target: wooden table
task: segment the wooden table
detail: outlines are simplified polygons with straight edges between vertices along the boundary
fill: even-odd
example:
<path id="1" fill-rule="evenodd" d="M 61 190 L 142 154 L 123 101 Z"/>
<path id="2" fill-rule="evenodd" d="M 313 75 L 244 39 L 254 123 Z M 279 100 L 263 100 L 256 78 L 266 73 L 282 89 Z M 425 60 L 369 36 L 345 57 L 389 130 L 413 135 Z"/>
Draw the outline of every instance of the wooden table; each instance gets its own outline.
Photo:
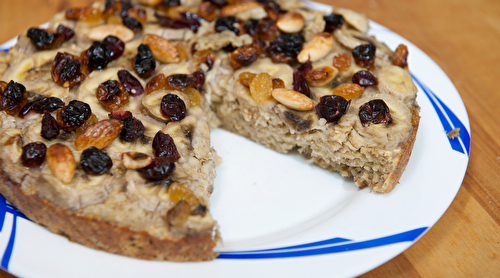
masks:
<path id="1" fill-rule="evenodd" d="M 455 0 L 422 0 L 418 1 L 400 0 L 318 0 L 327 4 L 348 8 L 364 13 L 371 19 L 402 35 L 425 52 L 442 68 L 455 84 L 463 99 L 470 117 L 472 140 L 471 156 L 467 173 L 457 197 L 443 216 L 431 230 L 409 249 L 385 264 L 362 276 L 363 277 L 500 277 L 500 75 L 500 0 L 465 1 Z M 66 8 L 85 5 L 93 0 L 5 0 L 0 2 L 0 43 L 15 36 L 28 27 L 37 25 L 47 21 L 53 13 Z M 4 272 L 0 272 L 0 278 L 12 276 Z"/>

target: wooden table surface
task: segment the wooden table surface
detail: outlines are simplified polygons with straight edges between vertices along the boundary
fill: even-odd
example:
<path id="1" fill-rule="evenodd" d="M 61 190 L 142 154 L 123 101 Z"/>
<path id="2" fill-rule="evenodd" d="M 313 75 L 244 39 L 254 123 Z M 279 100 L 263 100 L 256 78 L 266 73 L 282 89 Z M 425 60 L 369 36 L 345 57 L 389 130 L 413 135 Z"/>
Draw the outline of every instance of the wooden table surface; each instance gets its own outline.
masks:
<path id="1" fill-rule="evenodd" d="M 371 19 L 389 28 L 412 42 L 426 53 L 445 71 L 457 88 L 464 101 L 470 118 L 472 142 L 470 161 L 462 186 L 454 201 L 443 216 L 430 231 L 406 251 L 383 265 L 362 276 L 367 277 L 500 277 L 500 72 L 500 0 L 478 0 L 474 1 L 454 0 L 422 0 L 418 1 L 400 0 L 318 0 L 330 5 L 349 8 L 365 14 Z M 0 42 L 4 42 L 22 32 L 25 28 L 46 22 L 56 12 L 70 7 L 86 5 L 90 0 L 1 0 L 0 5 Z M 0 278 L 12 276 L 4 272 L 0 272 Z"/>

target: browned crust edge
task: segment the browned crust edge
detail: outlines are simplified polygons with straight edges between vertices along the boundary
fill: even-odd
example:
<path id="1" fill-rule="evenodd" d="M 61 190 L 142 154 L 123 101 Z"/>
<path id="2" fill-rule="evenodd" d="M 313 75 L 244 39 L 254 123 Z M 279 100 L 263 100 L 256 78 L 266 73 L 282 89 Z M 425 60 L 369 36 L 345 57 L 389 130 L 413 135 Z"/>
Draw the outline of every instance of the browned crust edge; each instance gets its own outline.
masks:
<path id="1" fill-rule="evenodd" d="M 12 181 L 3 169 L 5 165 L 0 158 L 0 193 L 12 204 L 33 221 L 48 228 L 52 232 L 65 236 L 70 240 L 95 249 L 131 257 L 149 260 L 190 261 L 205 261 L 214 259 L 218 254 L 213 251 L 216 244 L 212 232 L 207 232 L 198 236 L 187 236 L 177 241 L 166 239 L 159 239 L 144 231 L 135 231 L 125 227 L 88 217 L 72 214 L 63 209 L 54 206 L 36 194 L 28 195 L 21 190 L 20 184 Z"/>

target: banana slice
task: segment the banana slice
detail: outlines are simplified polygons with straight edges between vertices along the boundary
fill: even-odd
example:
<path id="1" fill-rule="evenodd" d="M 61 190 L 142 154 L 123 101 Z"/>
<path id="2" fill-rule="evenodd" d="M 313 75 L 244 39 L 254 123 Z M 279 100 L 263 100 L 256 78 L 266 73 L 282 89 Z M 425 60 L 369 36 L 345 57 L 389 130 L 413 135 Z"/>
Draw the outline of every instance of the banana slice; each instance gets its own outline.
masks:
<path id="1" fill-rule="evenodd" d="M 371 37 L 368 36 L 364 33 L 351 29 L 341 28 L 334 31 L 333 35 L 341 44 L 350 49 L 353 49 L 359 45 L 371 43 L 376 46 L 376 56 L 380 61 L 380 59 L 385 60 L 389 60 L 393 53 L 385 43 L 381 43 Z"/>
<path id="2" fill-rule="evenodd" d="M 397 66 L 392 65 L 381 68 L 376 74 L 379 82 L 378 87 L 381 92 L 385 94 L 389 94 L 399 98 L 405 101 L 413 100 L 418 90 L 411 77 L 410 73 L 403 69 Z"/>
<path id="3" fill-rule="evenodd" d="M 342 15 L 346 21 L 346 22 L 352 26 L 356 29 L 364 33 L 366 33 L 367 32 L 369 28 L 369 24 L 367 19 L 365 15 L 364 14 L 360 14 L 351 10 L 343 8 L 335 8 L 333 13 L 337 13 Z"/>

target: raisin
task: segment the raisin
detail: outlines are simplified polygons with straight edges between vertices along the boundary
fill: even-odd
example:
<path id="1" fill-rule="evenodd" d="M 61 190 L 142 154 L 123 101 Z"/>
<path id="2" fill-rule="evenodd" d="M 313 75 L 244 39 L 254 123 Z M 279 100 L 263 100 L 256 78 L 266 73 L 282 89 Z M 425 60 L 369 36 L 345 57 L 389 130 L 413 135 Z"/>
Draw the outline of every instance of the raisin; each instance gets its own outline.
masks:
<path id="1" fill-rule="evenodd" d="M 47 148 L 45 144 L 41 142 L 32 142 L 22 147 L 21 163 L 24 167 L 33 168 L 40 167 L 45 159 L 46 153 Z"/>
<path id="2" fill-rule="evenodd" d="M 18 114 L 22 109 L 26 105 L 28 96 L 25 86 L 19 83 L 15 82 L 11 80 L 6 86 L 0 87 L 0 89 L 5 88 L 3 91 L 0 91 L 0 110 L 5 112 L 13 116 Z"/>
<path id="3" fill-rule="evenodd" d="M 110 51 L 109 49 L 105 43 L 96 41 L 92 45 L 86 52 L 86 54 L 89 58 L 88 62 L 89 70 L 92 71 L 96 69 L 101 70 L 105 68 L 111 60 L 111 56 Z"/>
<path id="4" fill-rule="evenodd" d="M 156 63 L 152 56 L 152 53 L 150 47 L 146 44 L 141 44 L 138 48 L 138 53 L 135 58 L 133 62 L 134 69 L 141 78 L 147 78 L 151 76 L 154 71 L 156 67 Z"/>
<path id="5" fill-rule="evenodd" d="M 258 0 L 255 2 L 266 5 L 264 7 L 266 11 L 269 18 L 274 20 L 278 20 L 286 11 L 282 10 L 280 6 L 273 0 Z"/>
<path id="6" fill-rule="evenodd" d="M 336 30 L 336 29 L 340 29 L 345 22 L 344 18 L 342 15 L 338 14 L 331 14 L 327 16 L 324 16 L 323 18 L 326 24 L 325 23 L 325 27 L 324 32 L 328 32 L 330 33 Z"/>
<path id="7" fill-rule="evenodd" d="M 152 92 L 157 90 L 164 89 L 166 85 L 166 78 L 164 74 L 161 73 L 154 77 L 146 84 L 145 93 L 148 94 Z"/>
<path id="8" fill-rule="evenodd" d="M 224 17 L 218 18 L 215 24 L 215 31 L 218 33 L 228 30 L 234 32 L 237 36 L 239 33 L 239 29 L 233 25 L 237 24 L 237 19 L 233 16 L 228 16 Z"/>
<path id="9" fill-rule="evenodd" d="M 388 124 L 392 122 L 392 119 L 389 108 L 383 100 L 379 99 L 375 99 L 368 102 L 359 107 L 359 117 L 362 124 L 364 126 L 371 123 L 376 124 L 385 123 L 383 124 Z"/>
<path id="10" fill-rule="evenodd" d="M 364 89 L 364 87 L 362 87 L 357 84 L 354 84 L 346 83 L 340 85 L 333 89 L 332 94 L 341 96 L 345 98 L 346 99 L 353 99 L 358 97 L 363 93 Z"/>
<path id="11" fill-rule="evenodd" d="M 160 130 L 161 131 L 158 131 L 153 140 L 152 146 L 153 148 L 153 152 L 156 157 L 164 157 L 172 159 L 174 162 L 178 160 L 180 158 L 180 154 L 178 152 L 175 144 L 174 141 L 170 135 L 164 133 Z"/>
<path id="12" fill-rule="evenodd" d="M 228 4 L 227 0 L 209 0 L 207 1 L 213 4 L 219 8 L 220 8 L 224 6 L 228 5 Z"/>
<path id="13" fill-rule="evenodd" d="M 206 50 L 196 51 L 193 55 L 192 61 L 194 65 L 196 65 L 198 70 L 201 64 L 207 64 L 210 70 L 211 69 L 215 60 L 215 54 L 212 50 L 208 49 Z"/>
<path id="14" fill-rule="evenodd" d="M 98 122 L 98 120 L 96 116 L 92 113 L 88 120 L 86 120 L 84 124 L 78 127 L 74 130 L 75 134 L 75 136 L 77 136 L 79 135 L 84 131 L 91 125 L 97 122 Z"/>
<path id="15" fill-rule="evenodd" d="M 263 58 L 267 56 L 268 48 L 268 47 L 264 41 L 260 39 L 254 39 L 251 45 L 249 46 L 257 50 L 259 57 Z"/>
<path id="16" fill-rule="evenodd" d="M 340 70 L 341 71 L 345 71 L 349 70 L 350 67 L 352 62 L 351 55 L 347 54 L 348 53 L 344 53 L 342 54 L 337 54 L 333 59 L 333 66 Z"/>
<path id="17" fill-rule="evenodd" d="M 96 96 L 99 101 L 107 110 L 112 111 L 117 110 L 121 108 L 129 102 L 129 98 L 128 94 L 122 84 L 115 80 L 108 80 L 108 81 L 101 83 L 98 87 L 96 91 Z"/>
<path id="18" fill-rule="evenodd" d="M 85 22 L 97 22 L 101 20 L 102 16 L 102 12 L 98 9 L 93 8 L 92 5 L 90 5 L 85 7 L 79 8 L 71 8 L 66 11 L 65 16 L 67 19 L 84 21 Z"/>
<path id="19" fill-rule="evenodd" d="M 362 70 L 364 71 L 359 71 L 354 74 L 352 78 L 353 83 L 357 84 L 363 87 L 373 86 L 374 85 L 378 85 L 378 81 L 377 80 L 369 71 L 366 71 Z"/>
<path id="20" fill-rule="evenodd" d="M 239 80 L 241 84 L 247 87 L 249 87 L 253 79 L 255 78 L 256 74 L 249 72 L 242 72 L 239 76 Z"/>
<path id="21" fill-rule="evenodd" d="M 297 70 L 297 71 L 301 72 L 303 76 L 307 76 L 308 73 L 313 69 L 312 64 L 312 63 L 309 59 L 308 61 L 300 66 Z"/>
<path id="22" fill-rule="evenodd" d="M 243 28 L 247 34 L 253 37 L 254 37 L 257 35 L 257 31 L 259 23 L 259 20 L 253 19 L 248 19 L 250 20 L 246 21 L 243 27 Z"/>
<path id="23" fill-rule="evenodd" d="M 123 22 L 123 25 L 135 32 L 139 32 L 142 31 L 143 27 L 141 23 L 138 20 L 133 17 L 129 16 L 126 16 L 122 18 Z"/>
<path id="24" fill-rule="evenodd" d="M 188 219 L 190 215 L 191 209 L 191 207 L 186 200 L 182 200 L 176 204 L 173 208 L 169 209 L 167 213 L 166 220 L 169 225 L 176 226 L 180 226 L 184 224 Z"/>
<path id="25" fill-rule="evenodd" d="M 344 98 L 340 96 L 334 95 L 328 95 L 320 98 L 320 102 L 316 105 L 315 109 L 316 113 L 320 119 L 323 118 L 329 123 L 336 123 L 347 111 L 350 105 L 350 101 L 348 101 Z"/>
<path id="26" fill-rule="evenodd" d="M 33 105 L 32 110 L 37 113 L 52 112 L 56 111 L 57 109 L 62 108 L 65 106 L 63 101 L 60 99 L 56 97 L 43 97 L 41 98 L 36 100 Z"/>
<path id="27" fill-rule="evenodd" d="M 205 75 L 202 70 L 199 70 L 195 72 L 194 71 L 193 75 L 196 79 L 196 80 L 191 86 L 200 91 L 205 81 Z"/>
<path id="28" fill-rule="evenodd" d="M 89 105 L 83 102 L 76 100 L 71 100 L 68 105 L 58 111 L 56 115 L 57 120 L 59 127 L 67 131 L 71 131 L 84 124 L 90 117 L 92 113 L 91 109 Z"/>
<path id="29" fill-rule="evenodd" d="M 255 101 L 260 103 L 264 102 L 268 100 L 272 97 L 271 93 L 273 89 L 273 85 L 271 76 L 267 73 L 261 73 L 257 75 L 252 79 L 252 80 L 249 87 L 250 93 L 252 97 Z"/>
<path id="30" fill-rule="evenodd" d="M 106 45 L 109 51 L 110 62 L 111 61 L 117 60 L 123 53 L 125 48 L 125 45 L 123 41 L 122 42 L 119 38 L 110 35 L 105 38 L 102 42 L 102 43 Z"/>
<path id="31" fill-rule="evenodd" d="M 174 94 L 167 94 L 162 98 L 161 105 L 161 114 L 165 117 L 170 121 L 180 121 L 184 118 L 185 118 L 187 110 L 184 101 L 178 96 Z"/>
<path id="32" fill-rule="evenodd" d="M 108 173 L 113 165 L 111 158 L 103 151 L 95 147 L 91 147 L 86 149 L 81 153 L 80 162 L 82 168 L 87 174 L 94 175 L 101 175 L 105 173 Z"/>
<path id="33" fill-rule="evenodd" d="M 305 78 L 302 74 L 302 73 L 298 71 L 294 71 L 293 74 L 293 90 L 301 93 L 308 97 L 310 97 L 310 89 L 307 83 Z"/>
<path id="34" fill-rule="evenodd" d="M 141 25 L 145 23 L 147 19 L 147 15 L 145 10 L 138 8 L 131 8 L 127 11 L 126 16 L 131 17 L 137 20 Z M 125 20 L 124 21 L 125 23 Z"/>
<path id="35" fill-rule="evenodd" d="M 376 48 L 374 44 L 368 43 L 370 44 L 366 44 L 360 45 L 354 48 L 352 52 L 354 58 L 356 63 L 357 64 L 362 67 L 369 68 L 371 68 L 374 64 Z"/>
<path id="36" fill-rule="evenodd" d="M 158 20 L 161 26 L 176 29 L 190 28 L 195 33 L 201 25 L 202 18 L 195 14 L 190 12 L 179 12 L 179 18 L 175 20 L 168 17 L 159 15 L 155 13 L 155 16 Z"/>
<path id="37" fill-rule="evenodd" d="M 204 19 L 208 21 L 212 21 L 216 19 L 217 18 L 216 7 L 216 6 L 209 2 L 204 2 L 200 5 L 199 10 L 199 15 Z"/>
<path id="38" fill-rule="evenodd" d="M 285 88 L 285 84 L 283 80 L 279 78 L 274 78 L 272 79 L 273 89 L 281 88 Z"/>
<path id="39" fill-rule="evenodd" d="M 123 128 L 120 134 L 120 138 L 125 141 L 130 142 L 131 142 L 140 137 L 144 135 L 145 129 L 145 128 L 141 121 L 135 118 L 123 122 Z"/>
<path id="40" fill-rule="evenodd" d="M 75 34 L 75 32 L 71 29 L 61 24 L 62 25 L 59 25 L 56 31 L 57 34 L 60 34 L 64 36 L 64 40 L 66 41 L 72 38 Z"/>
<path id="41" fill-rule="evenodd" d="M 182 184 L 177 182 L 173 182 L 168 189 L 168 194 L 170 199 L 173 203 L 177 203 L 181 201 L 185 201 L 189 204 L 194 206 L 200 203 L 199 199 L 196 196 L 191 190 Z"/>
<path id="42" fill-rule="evenodd" d="M 109 114 L 108 115 L 109 118 L 118 120 L 122 122 L 128 121 L 133 119 L 133 114 L 129 111 L 123 111 L 117 110 L 119 111 L 114 111 Z"/>
<path id="43" fill-rule="evenodd" d="M 197 78 L 193 75 L 183 74 L 173 74 L 175 75 L 171 75 L 166 78 L 166 85 L 169 89 L 178 90 L 183 90 L 188 87 L 191 86 L 197 82 Z"/>
<path id="44" fill-rule="evenodd" d="M 271 41 L 269 48 L 269 53 L 272 60 L 276 63 L 287 63 L 296 60 L 297 55 L 299 54 L 302 49 L 304 42 L 304 37 L 300 34 L 284 34 Z"/>
<path id="45" fill-rule="evenodd" d="M 168 178 L 175 169 L 175 164 L 173 160 L 169 158 L 154 158 L 149 165 L 143 168 L 138 169 L 138 172 L 145 178 L 151 180 L 163 180 Z"/>
<path id="46" fill-rule="evenodd" d="M 51 72 L 52 80 L 61 86 L 70 88 L 82 82 L 87 76 L 86 70 L 82 66 L 82 62 L 81 58 L 77 57 L 65 52 L 65 53 L 58 52 L 52 64 Z"/>
<path id="47" fill-rule="evenodd" d="M 268 18 L 261 20 L 257 28 L 257 36 L 261 39 L 265 41 L 271 41 L 280 36 L 281 33 L 276 25 L 276 21 L 272 19 Z"/>
<path id="48" fill-rule="evenodd" d="M 232 69 L 237 69 L 251 65 L 253 62 L 257 60 L 258 56 L 258 51 L 252 47 L 248 47 L 244 46 L 246 47 L 241 47 L 230 53 L 228 58 L 231 66 L 234 68 Z"/>
<path id="49" fill-rule="evenodd" d="M 406 45 L 400 44 L 396 49 L 394 53 L 393 60 L 393 64 L 400 67 L 404 68 L 407 66 L 407 62 L 408 54 L 409 54 L 408 49 Z"/>
<path id="50" fill-rule="evenodd" d="M 27 33 L 27 35 L 38 50 L 46 50 L 58 48 L 65 40 L 65 36 L 62 34 L 54 34 L 42 29 L 34 28 L 30 28 Z"/>
<path id="51" fill-rule="evenodd" d="M 172 7 L 179 6 L 181 5 L 180 0 L 162 0 L 160 4 L 161 6 L 166 7 Z"/>
<path id="52" fill-rule="evenodd" d="M 118 72 L 117 74 L 120 81 L 128 93 L 133 97 L 141 95 L 144 93 L 144 88 L 143 88 L 141 83 L 131 74 L 126 70 L 124 69 L 119 71 Z"/>
<path id="53" fill-rule="evenodd" d="M 58 136 L 60 131 L 57 122 L 53 116 L 48 112 L 45 112 L 45 113 L 42 119 L 41 126 L 42 124 L 41 131 L 41 136 L 46 139 L 49 140 L 54 139 Z"/>
<path id="54" fill-rule="evenodd" d="M 187 87 L 183 92 L 187 97 L 190 103 L 190 105 L 191 107 L 196 106 L 200 104 L 202 100 L 202 97 L 199 91 L 196 89 L 192 87 Z"/>

